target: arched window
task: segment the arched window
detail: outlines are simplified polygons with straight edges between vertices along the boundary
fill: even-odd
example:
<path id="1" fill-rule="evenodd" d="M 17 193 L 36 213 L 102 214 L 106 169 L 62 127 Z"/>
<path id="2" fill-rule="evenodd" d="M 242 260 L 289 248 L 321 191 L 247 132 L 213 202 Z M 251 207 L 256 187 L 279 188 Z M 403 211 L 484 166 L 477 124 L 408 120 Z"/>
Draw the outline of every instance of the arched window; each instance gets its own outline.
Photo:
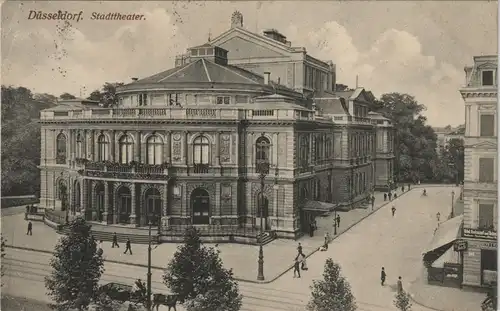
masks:
<path id="1" fill-rule="evenodd" d="M 262 136 L 257 139 L 256 144 L 256 161 L 257 163 L 264 162 L 270 162 L 270 149 L 271 145 L 269 140 L 265 137 Z"/>
<path id="2" fill-rule="evenodd" d="M 162 139 L 158 136 L 157 135 L 153 135 L 147 139 L 147 146 L 146 150 L 147 156 L 147 164 L 161 164 L 162 162 L 162 151 L 163 143 Z"/>
<path id="3" fill-rule="evenodd" d="M 126 164 L 132 161 L 133 157 L 133 142 L 131 137 L 127 135 L 123 135 L 119 141 L 120 157 L 120 163 L 125 164 Z"/>
<path id="4" fill-rule="evenodd" d="M 98 161 L 107 161 L 109 157 L 109 141 L 106 135 L 102 134 L 98 137 Z"/>
<path id="5" fill-rule="evenodd" d="M 210 146 L 209 142 L 207 138 L 203 136 L 199 136 L 194 140 L 193 145 L 193 160 L 194 164 L 209 164 L 209 146 Z"/>
<path id="6" fill-rule="evenodd" d="M 77 135 L 76 144 L 76 158 L 84 158 L 85 156 L 83 150 L 83 142 L 82 135 L 80 134 Z"/>
<path id="7" fill-rule="evenodd" d="M 62 133 L 61 133 L 57 136 L 56 143 L 56 164 L 66 164 L 67 153 L 66 146 L 66 136 Z"/>

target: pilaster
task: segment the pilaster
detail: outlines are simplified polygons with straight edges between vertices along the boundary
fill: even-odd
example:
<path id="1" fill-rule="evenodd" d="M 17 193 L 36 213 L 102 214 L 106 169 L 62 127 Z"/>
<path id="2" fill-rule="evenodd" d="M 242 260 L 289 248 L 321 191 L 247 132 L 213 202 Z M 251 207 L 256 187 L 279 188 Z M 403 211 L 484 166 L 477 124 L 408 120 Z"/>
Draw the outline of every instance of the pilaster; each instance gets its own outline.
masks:
<path id="1" fill-rule="evenodd" d="M 107 223 L 108 222 L 109 206 L 109 183 L 108 181 L 104 181 L 104 211 L 102 215 L 103 221 Z"/>
<path id="2" fill-rule="evenodd" d="M 110 151 L 111 155 L 110 160 L 114 162 L 117 162 L 116 147 L 116 131 L 114 130 L 111 131 L 110 140 Z"/>
<path id="3" fill-rule="evenodd" d="M 171 146 L 171 133 L 172 132 L 168 131 L 165 136 L 164 146 L 163 150 L 164 152 L 164 162 L 171 163 L 171 156 L 170 152 Z"/>
<path id="4" fill-rule="evenodd" d="M 185 131 L 183 133 L 183 144 L 182 148 L 183 152 L 182 151 L 183 157 L 183 161 L 182 161 L 185 165 L 189 165 L 188 162 L 188 138 L 189 132 Z"/>
<path id="5" fill-rule="evenodd" d="M 216 150 L 215 155 L 216 155 L 215 160 L 215 165 L 221 166 L 220 157 L 220 138 L 221 132 L 219 131 L 217 131 L 216 136 L 215 146 Z"/>
<path id="6" fill-rule="evenodd" d="M 130 217 L 130 224 L 136 224 L 136 185 L 137 184 L 133 183 L 131 185 L 131 213 L 129 219 Z M 144 214 L 142 211 L 140 211 L 141 215 Z"/>
<path id="7" fill-rule="evenodd" d="M 141 142 L 141 138 L 140 131 L 136 131 L 138 132 L 135 132 L 135 139 L 134 150 L 135 148 L 134 159 L 135 161 L 141 163 L 141 148 L 140 150 Z"/>

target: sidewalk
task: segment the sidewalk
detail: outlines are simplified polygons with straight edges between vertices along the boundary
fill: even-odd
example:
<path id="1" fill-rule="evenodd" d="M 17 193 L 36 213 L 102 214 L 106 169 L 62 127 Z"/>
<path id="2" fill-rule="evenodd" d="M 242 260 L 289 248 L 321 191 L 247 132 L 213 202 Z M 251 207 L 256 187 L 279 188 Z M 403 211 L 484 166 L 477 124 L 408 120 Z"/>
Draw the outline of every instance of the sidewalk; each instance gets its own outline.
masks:
<path id="1" fill-rule="evenodd" d="M 304 236 L 297 241 L 281 239 L 275 240 L 264 246 L 264 274 L 266 278 L 265 283 L 272 282 L 291 268 L 296 255 L 298 242 L 302 244 L 303 252 L 309 256 L 318 250 L 324 241 L 324 235 L 328 230 L 333 240 L 333 215 L 317 218 L 318 229 L 315 233 L 314 237 Z M 59 236 L 53 229 L 40 222 L 33 222 L 33 236 L 26 236 L 27 223 L 24 219 L 24 213 L 2 217 L 2 234 L 7 240 L 7 245 L 49 252 L 53 251 L 58 240 Z M 222 259 L 227 268 L 232 268 L 236 279 L 243 281 L 256 282 L 258 253 L 258 246 L 227 243 L 222 243 L 217 245 Z M 143 266 L 147 266 L 147 245 L 132 245 L 133 255 L 123 255 L 124 245 L 120 245 L 119 249 L 111 247 L 111 243 L 106 242 L 103 246 L 105 260 L 121 263 Z M 353 226 L 388 203 L 397 205 L 398 200 L 383 202 L 383 193 L 375 193 L 375 205 L 372 212 L 371 205 L 364 209 L 357 209 L 347 212 L 338 212 L 341 218 L 340 225 L 337 231 L 337 236 L 348 230 Z M 180 244 L 176 243 L 165 243 L 153 246 L 152 259 L 152 265 L 159 270 L 165 268 Z M 398 189 L 398 197 L 404 194 Z M 204 243 L 211 248 L 215 244 Z M 419 188 L 415 186 L 411 190 Z"/>
<path id="2" fill-rule="evenodd" d="M 486 297 L 485 293 L 472 292 L 459 289 L 432 285 L 427 284 L 427 277 L 426 270 L 423 269 L 420 277 L 411 284 L 408 290 L 412 298 L 415 303 L 430 309 L 441 311 L 477 311 L 481 309 L 481 303 Z"/>

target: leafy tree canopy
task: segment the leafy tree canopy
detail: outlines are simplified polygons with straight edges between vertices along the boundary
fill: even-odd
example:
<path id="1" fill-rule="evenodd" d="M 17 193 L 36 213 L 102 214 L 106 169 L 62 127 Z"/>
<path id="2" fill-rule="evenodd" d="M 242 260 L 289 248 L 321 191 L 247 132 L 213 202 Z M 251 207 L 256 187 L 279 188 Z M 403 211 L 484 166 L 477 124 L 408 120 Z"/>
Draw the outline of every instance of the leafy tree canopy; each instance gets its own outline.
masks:
<path id="1" fill-rule="evenodd" d="M 404 291 L 402 291 L 397 293 L 395 297 L 394 304 L 398 310 L 403 311 L 410 311 L 412 306 L 410 294 Z"/>
<path id="2" fill-rule="evenodd" d="M 439 168 L 437 150 L 437 137 L 431 126 L 426 125 L 426 117 L 420 114 L 426 109 L 424 105 L 418 103 L 414 97 L 408 94 L 394 93 L 388 93 L 381 96 L 379 100 L 376 100 L 373 106 L 374 110 L 382 114 L 393 121 L 395 128 L 395 151 L 397 159 L 394 172 L 399 174 L 395 178 L 400 181 L 421 180 L 435 180 L 437 172 Z"/>
<path id="3" fill-rule="evenodd" d="M 311 293 L 312 297 L 307 306 L 308 311 L 336 311 L 340 310 L 345 311 L 353 311 L 357 309 L 355 298 L 352 293 L 350 285 L 346 279 L 341 274 L 341 267 L 330 258 L 328 258 L 324 266 L 323 279 L 321 280 L 314 280 L 311 288 L 312 292 Z"/>
<path id="4" fill-rule="evenodd" d="M 73 94 L 67 93 L 66 92 L 62 94 L 58 97 L 61 99 L 65 100 L 76 99 L 76 96 L 72 95 Z"/>
<path id="5" fill-rule="evenodd" d="M 91 93 L 87 99 L 92 100 L 98 101 L 105 107 L 109 107 L 116 106 L 118 103 L 118 98 L 116 95 L 116 88 L 125 84 L 116 82 L 112 83 L 107 82 L 103 85 L 101 90 L 95 90 Z"/>
<path id="6" fill-rule="evenodd" d="M 233 278 L 232 270 L 225 269 L 219 256 L 219 252 L 211 248 L 203 246 L 196 228 L 188 228 L 185 233 L 184 244 L 178 248 L 167 268 L 164 277 L 165 284 L 174 292 L 179 295 L 179 301 L 186 302 L 186 306 L 189 311 L 208 311 L 212 310 L 227 311 L 236 311 L 241 308 L 242 300 L 237 283 Z"/>
<path id="7" fill-rule="evenodd" d="M 49 294 L 55 302 L 53 308 L 58 311 L 81 310 L 85 310 L 89 304 L 97 299 L 98 287 L 98 283 L 104 271 L 102 253 L 98 249 L 97 244 L 91 234 L 91 226 L 82 219 L 79 218 L 69 223 L 69 235 L 61 237 L 55 248 L 55 251 L 50 263 L 52 270 L 50 275 L 45 278 L 45 285 Z"/>

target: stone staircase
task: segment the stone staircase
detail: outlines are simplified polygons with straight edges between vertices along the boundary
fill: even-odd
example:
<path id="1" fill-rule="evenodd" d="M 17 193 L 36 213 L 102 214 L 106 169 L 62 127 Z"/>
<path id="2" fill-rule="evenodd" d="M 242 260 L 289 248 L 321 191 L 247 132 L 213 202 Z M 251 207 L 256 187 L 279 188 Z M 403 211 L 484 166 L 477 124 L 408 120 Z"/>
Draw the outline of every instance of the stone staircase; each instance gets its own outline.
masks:
<path id="1" fill-rule="evenodd" d="M 118 243 L 122 244 L 126 242 L 127 238 L 129 238 L 132 244 L 149 244 L 149 234 L 148 229 L 144 228 L 123 227 L 117 226 L 106 226 L 98 224 L 92 224 L 92 228 L 91 231 L 96 240 L 99 241 L 100 240 L 110 242 L 113 240 L 113 233 L 116 232 L 117 236 Z M 157 230 L 153 229 L 151 235 L 151 244 L 158 244 L 159 239 L 157 234 Z M 68 234 L 69 230 L 64 225 L 58 233 L 64 234 Z"/>
<path id="2" fill-rule="evenodd" d="M 258 246 L 262 241 L 262 245 L 265 245 L 271 242 L 276 239 L 276 235 L 274 231 L 266 231 L 257 235 L 257 242 Z"/>

